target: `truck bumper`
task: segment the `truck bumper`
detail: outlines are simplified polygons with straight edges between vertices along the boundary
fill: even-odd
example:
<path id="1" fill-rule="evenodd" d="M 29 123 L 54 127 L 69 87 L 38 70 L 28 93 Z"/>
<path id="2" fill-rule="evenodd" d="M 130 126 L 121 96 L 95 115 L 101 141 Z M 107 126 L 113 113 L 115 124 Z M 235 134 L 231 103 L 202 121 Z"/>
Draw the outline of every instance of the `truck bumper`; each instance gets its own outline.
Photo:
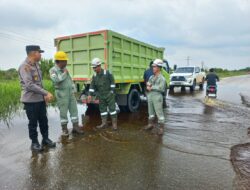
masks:
<path id="1" fill-rule="evenodd" d="M 193 81 L 186 82 L 188 81 L 171 81 L 170 84 L 170 86 L 174 86 L 178 87 L 179 85 L 179 87 L 184 86 L 191 87 L 193 85 L 192 82 Z"/>

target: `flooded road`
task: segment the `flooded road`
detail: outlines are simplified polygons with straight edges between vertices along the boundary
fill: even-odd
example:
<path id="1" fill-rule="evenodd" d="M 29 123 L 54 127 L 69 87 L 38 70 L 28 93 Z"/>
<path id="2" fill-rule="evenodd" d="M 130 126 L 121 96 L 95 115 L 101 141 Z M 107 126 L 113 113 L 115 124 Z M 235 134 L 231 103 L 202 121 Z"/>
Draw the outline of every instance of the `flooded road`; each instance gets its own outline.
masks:
<path id="1" fill-rule="evenodd" d="M 246 106 L 242 105 L 238 93 L 244 90 L 249 93 L 250 76 L 244 76 L 233 79 L 225 79 L 219 84 L 218 100 L 208 102 L 204 101 L 204 92 L 198 90 L 193 93 L 176 91 L 175 95 L 170 93 L 167 100 L 169 106 L 166 111 L 165 135 L 161 138 L 140 130 L 147 122 L 147 107 L 143 105 L 138 113 L 120 113 L 118 122 L 120 130 L 114 133 L 111 129 L 97 131 L 92 128 L 101 120 L 96 112 L 91 115 L 85 129 L 86 133 L 84 136 L 71 136 L 65 140 L 60 138 L 59 114 L 57 109 L 51 107 L 48 111 L 51 138 L 57 141 L 57 149 L 46 150 L 43 154 L 32 154 L 29 149 L 30 143 L 28 138 L 27 121 L 23 110 L 13 118 L 9 127 L 4 123 L 0 122 L 0 189 L 105 189 L 188 189 L 192 190 L 197 189 L 249 189 L 250 175 L 250 157 L 249 138 L 247 131 L 250 121 L 250 109 Z M 231 91 L 232 80 L 237 87 L 237 80 L 240 85 L 239 92 Z"/>

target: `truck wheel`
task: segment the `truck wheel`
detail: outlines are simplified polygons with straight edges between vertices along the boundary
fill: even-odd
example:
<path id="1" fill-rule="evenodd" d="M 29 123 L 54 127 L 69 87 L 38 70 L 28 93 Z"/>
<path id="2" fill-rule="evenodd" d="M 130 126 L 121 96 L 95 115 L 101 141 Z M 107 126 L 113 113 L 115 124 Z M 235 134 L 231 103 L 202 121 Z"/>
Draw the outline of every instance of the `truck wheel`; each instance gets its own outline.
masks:
<path id="1" fill-rule="evenodd" d="M 190 88 L 190 90 L 192 93 L 195 89 L 196 85 L 196 79 L 195 81 L 194 79 L 193 84 Z"/>
<path id="2" fill-rule="evenodd" d="M 174 86 L 169 86 L 169 89 L 172 93 L 174 90 Z"/>
<path id="3" fill-rule="evenodd" d="M 199 86 L 200 90 L 203 90 L 204 88 L 204 77 L 202 81 L 202 82 Z"/>
<path id="4" fill-rule="evenodd" d="M 128 95 L 128 103 L 127 107 L 128 111 L 133 112 L 137 112 L 139 108 L 140 104 L 140 95 L 137 89 L 132 89 Z"/>

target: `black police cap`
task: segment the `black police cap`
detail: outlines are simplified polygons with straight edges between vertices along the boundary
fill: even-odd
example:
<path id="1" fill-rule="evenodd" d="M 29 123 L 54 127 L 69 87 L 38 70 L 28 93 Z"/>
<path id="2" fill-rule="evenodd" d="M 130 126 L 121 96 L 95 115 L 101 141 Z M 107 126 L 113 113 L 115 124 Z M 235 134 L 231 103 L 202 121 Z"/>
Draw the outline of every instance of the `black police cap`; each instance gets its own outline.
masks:
<path id="1" fill-rule="evenodd" d="M 44 53 L 44 50 L 41 50 L 40 46 L 36 45 L 28 45 L 27 44 L 26 49 L 27 54 L 32 51 L 37 51 L 41 53 Z"/>

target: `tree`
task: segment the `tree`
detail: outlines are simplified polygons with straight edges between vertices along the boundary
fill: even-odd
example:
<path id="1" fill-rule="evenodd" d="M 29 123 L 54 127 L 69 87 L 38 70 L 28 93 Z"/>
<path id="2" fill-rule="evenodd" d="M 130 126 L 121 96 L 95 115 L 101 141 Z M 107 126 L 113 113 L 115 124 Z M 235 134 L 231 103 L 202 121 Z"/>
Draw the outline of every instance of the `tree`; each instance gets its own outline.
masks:
<path id="1" fill-rule="evenodd" d="M 42 59 L 40 62 L 40 66 L 43 74 L 43 78 L 46 79 L 50 79 L 49 73 L 50 67 L 51 69 L 54 65 L 54 64 L 52 59 Z"/>

